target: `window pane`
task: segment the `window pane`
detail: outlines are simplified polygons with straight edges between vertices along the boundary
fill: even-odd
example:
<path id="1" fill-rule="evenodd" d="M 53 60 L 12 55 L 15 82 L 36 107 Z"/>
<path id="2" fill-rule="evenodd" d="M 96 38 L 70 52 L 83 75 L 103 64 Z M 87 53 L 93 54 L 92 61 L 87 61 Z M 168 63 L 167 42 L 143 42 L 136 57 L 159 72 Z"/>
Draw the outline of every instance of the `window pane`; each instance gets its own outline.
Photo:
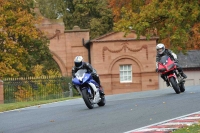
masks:
<path id="1" fill-rule="evenodd" d="M 125 72 L 126 70 L 127 72 L 127 68 L 128 68 L 126 64 L 124 67 Z"/>
<path id="2" fill-rule="evenodd" d="M 125 75 L 124 80 L 125 81 L 127 81 L 127 77 Z"/>
<path id="3" fill-rule="evenodd" d="M 127 76 L 128 72 L 126 70 L 124 73 L 124 76 Z"/>
<path id="4" fill-rule="evenodd" d="M 123 76 L 123 72 L 121 70 L 120 73 L 120 77 Z"/>
<path id="5" fill-rule="evenodd" d="M 123 66 L 120 66 L 120 70 L 123 70 Z"/>
<path id="6" fill-rule="evenodd" d="M 131 69 L 131 65 L 129 65 L 128 68 L 129 72 Z"/>
<path id="7" fill-rule="evenodd" d="M 132 80 L 132 65 L 120 65 L 120 69 L 119 67 L 120 71 L 120 82 L 131 82 Z"/>
<path id="8" fill-rule="evenodd" d="M 124 81 L 122 76 L 121 78 L 120 76 L 120 81 Z"/>
<path id="9" fill-rule="evenodd" d="M 129 70 L 128 75 L 129 76 L 133 75 L 132 74 Z"/>

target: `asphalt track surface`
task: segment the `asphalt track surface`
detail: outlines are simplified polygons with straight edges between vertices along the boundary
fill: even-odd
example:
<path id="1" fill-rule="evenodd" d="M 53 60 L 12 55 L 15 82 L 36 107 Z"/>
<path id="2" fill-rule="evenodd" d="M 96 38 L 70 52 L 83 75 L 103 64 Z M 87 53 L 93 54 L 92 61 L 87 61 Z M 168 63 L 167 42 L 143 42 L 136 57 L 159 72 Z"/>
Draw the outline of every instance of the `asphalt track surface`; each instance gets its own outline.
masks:
<path id="1" fill-rule="evenodd" d="M 156 123 L 159 123 L 190 114 L 200 111 L 200 86 L 191 86 L 186 88 L 186 92 L 179 94 L 175 94 L 172 88 L 169 88 L 160 90 L 146 91 L 115 95 L 106 95 L 107 102 L 105 106 L 101 107 L 95 106 L 94 109 L 88 109 L 85 105 L 82 99 L 77 99 L 54 103 L 37 106 L 4 112 L 0 113 L 0 133 L 68 133 L 122 133 L 131 131 L 152 125 Z"/>

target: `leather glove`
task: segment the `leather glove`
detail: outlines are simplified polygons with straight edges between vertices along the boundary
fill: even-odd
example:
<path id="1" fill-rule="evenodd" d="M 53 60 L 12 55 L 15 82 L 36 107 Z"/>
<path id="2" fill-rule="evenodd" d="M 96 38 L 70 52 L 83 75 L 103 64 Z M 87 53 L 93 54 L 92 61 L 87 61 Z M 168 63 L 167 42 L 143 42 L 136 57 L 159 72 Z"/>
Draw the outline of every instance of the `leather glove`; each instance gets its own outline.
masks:
<path id="1" fill-rule="evenodd" d="M 91 74 L 92 76 L 96 76 L 97 74 L 93 72 Z"/>
<path id="2" fill-rule="evenodd" d="M 179 62 L 178 59 L 175 59 L 175 63 L 178 63 Z"/>

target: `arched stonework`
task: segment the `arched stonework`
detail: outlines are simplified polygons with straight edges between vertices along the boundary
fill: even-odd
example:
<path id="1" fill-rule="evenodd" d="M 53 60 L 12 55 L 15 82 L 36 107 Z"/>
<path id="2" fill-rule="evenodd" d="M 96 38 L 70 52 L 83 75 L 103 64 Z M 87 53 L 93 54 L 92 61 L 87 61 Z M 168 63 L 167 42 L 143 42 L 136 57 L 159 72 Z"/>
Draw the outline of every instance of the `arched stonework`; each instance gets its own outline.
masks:
<path id="1" fill-rule="evenodd" d="M 157 88 L 157 76 L 155 72 L 155 60 L 156 52 L 155 48 L 156 44 L 156 37 L 153 37 L 148 40 L 141 35 L 139 40 L 133 30 L 130 35 L 129 33 L 125 38 L 123 32 L 113 32 L 90 41 L 89 33 L 89 29 L 80 29 L 77 25 L 71 30 L 65 30 L 64 23 L 60 20 L 52 21 L 48 19 L 44 18 L 42 24 L 36 26 L 41 30 L 44 31 L 49 39 L 50 40 L 49 47 L 53 54 L 53 58 L 59 66 L 63 76 L 71 76 L 71 70 L 74 64 L 73 60 L 75 56 L 79 55 L 83 56 L 85 61 L 89 61 L 90 57 L 92 66 L 96 69 L 101 79 L 101 83 L 105 88 L 105 94 L 113 94 L 146 90 L 151 90 Z M 119 76 L 119 66 L 114 66 L 120 62 L 122 62 L 122 65 L 131 63 L 133 66 L 133 77 L 135 77 L 132 83 L 123 84 L 115 77 Z M 83 40 L 88 41 L 89 39 L 90 51 L 83 46 Z M 118 86 L 118 90 L 112 88 L 117 88 Z"/>
<path id="2" fill-rule="evenodd" d="M 140 69 L 140 72 L 143 71 L 142 65 L 137 58 L 127 55 L 122 55 L 124 56 L 120 56 L 111 62 L 108 70 L 108 73 L 111 73 L 112 69 L 114 65 L 114 63 L 115 65 L 117 61 L 123 59 L 129 59 L 135 61 L 138 65 Z M 130 64 L 130 63 L 129 62 L 129 64 Z"/>
<path id="3" fill-rule="evenodd" d="M 89 30 L 87 29 L 81 29 L 77 26 L 76 26 L 71 30 L 64 30 L 64 24 L 62 23 L 56 22 L 58 23 L 52 22 L 48 19 L 44 18 L 43 22 L 42 24 L 37 26 L 40 30 L 44 32 L 48 38 L 50 42 L 49 43 L 49 48 L 51 52 L 53 55 L 53 59 L 56 61 L 60 68 L 61 72 L 63 76 L 71 76 L 71 70 L 73 66 L 73 60 L 75 56 L 79 53 L 83 54 L 84 58 L 87 59 L 88 55 L 87 49 L 83 46 L 83 42 L 82 41 L 83 39 L 88 40 L 89 38 Z"/>
<path id="4" fill-rule="evenodd" d="M 63 76 L 67 76 L 67 71 L 64 63 L 60 57 L 55 53 L 52 51 L 51 52 L 53 56 L 54 61 L 55 60 L 59 67 L 61 71 L 62 75 Z"/>
<path id="5" fill-rule="evenodd" d="M 112 89 L 111 87 L 112 93 L 120 93 L 123 89 L 123 92 L 127 92 L 125 93 L 136 91 L 141 91 L 142 89 L 142 85 L 141 78 L 142 80 L 141 74 L 142 68 L 143 70 L 141 63 L 135 58 L 134 57 L 125 55 L 126 56 L 121 56 L 112 61 L 109 68 L 109 73 L 111 77 L 111 83 Z M 132 65 L 132 82 L 128 83 L 120 83 L 120 79 L 119 66 L 122 65 L 127 65 Z"/>
<path id="6" fill-rule="evenodd" d="M 149 39 L 142 36 L 138 39 L 134 31 L 129 34 L 129 35 L 125 37 L 123 32 L 115 32 L 109 33 L 100 37 L 96 39 L 92 40 L 91 50 L 92 64 L 97 71 L 100 76 L 101 82 L 104 88 L 106 94 L 116 94 L 134 92 L 138 91 L 151 90 L 158 88 L 158 76 L 155 71 L 156 49 L 155 50 L 157 37 L 153 37 Z M 132 82 L 120 82 L 120 74 L 119 65 L 132 65 L 132 78 L 133 76 Z"/>

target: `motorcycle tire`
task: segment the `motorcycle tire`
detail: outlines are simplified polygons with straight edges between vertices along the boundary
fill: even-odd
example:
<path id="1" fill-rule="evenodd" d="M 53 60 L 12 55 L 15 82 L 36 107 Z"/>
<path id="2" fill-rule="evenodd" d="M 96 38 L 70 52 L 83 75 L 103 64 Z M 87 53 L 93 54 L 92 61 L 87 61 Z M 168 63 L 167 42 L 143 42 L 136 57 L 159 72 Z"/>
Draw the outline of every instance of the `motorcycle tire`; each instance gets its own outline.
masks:
<path id="1" fill-rule="evenodd" d="M 97 102 L 98 106 L 104 106 L 106 102 L 105 97 L 105 95 L 103 95 L 101 96 L 101 100 L 98 104 Z"/>
<path id="2" fill-rule="evenodd" d="M 89 97 L 89 93 L 88 95 L 87 89 L 83 89 L 82 92 L 82 96 L 84 101 L 86 105 L 89 109 L 93 109 L 94 105 L 90 100 Z"/>
<path id="3" fill-rule="evenodd" d="M 173 88 L 177 95 L 178 94 L 180 93 L 180 88 L 176 81 L 174 77 L 171 77 L 169 80 Z"/>
<path id="4" fill-rule="evenodd" d="M 184 83 L 181 83 L 180 86 L 180 91 L 183 92 L 185 91 L 185 88 Z"/>

